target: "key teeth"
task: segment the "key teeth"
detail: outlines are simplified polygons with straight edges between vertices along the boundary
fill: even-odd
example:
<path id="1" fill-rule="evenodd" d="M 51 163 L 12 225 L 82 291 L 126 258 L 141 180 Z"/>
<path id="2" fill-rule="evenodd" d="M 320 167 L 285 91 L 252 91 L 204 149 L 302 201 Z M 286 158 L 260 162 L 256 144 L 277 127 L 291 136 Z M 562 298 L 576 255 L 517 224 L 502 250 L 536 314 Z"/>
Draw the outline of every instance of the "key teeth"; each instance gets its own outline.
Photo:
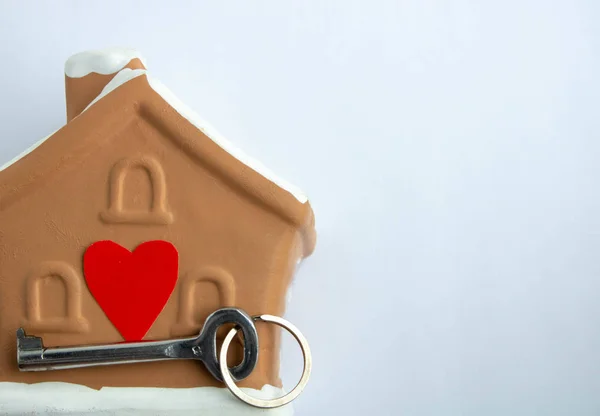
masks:
<path id="1" fill-rule="evenodd" d="M 17 347 L 18 351 L 43 349 L 43 343 L 41 338 L 33 336 L 27 336 L 23 328 L 19 328 L 16 332 L 17 340 Z"/>

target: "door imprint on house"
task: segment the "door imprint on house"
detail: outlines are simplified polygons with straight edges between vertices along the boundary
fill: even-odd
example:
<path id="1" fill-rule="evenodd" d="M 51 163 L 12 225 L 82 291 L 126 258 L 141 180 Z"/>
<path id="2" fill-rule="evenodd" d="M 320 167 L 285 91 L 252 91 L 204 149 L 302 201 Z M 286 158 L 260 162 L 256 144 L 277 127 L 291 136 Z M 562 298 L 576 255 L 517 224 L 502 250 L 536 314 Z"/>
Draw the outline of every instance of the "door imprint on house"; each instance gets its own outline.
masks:
<path id="1" fill-rule="evenodd" d="M 220 267 L 207 267 L 202 269 L 187 273 L 180 281 L 177 289 L 179 296 L 179 307 L 177 317 L 177 322 L 173 327 L 170 335 L 177 336 L 182 336 L 192 334 L 201 328 L 207 316 L 218 308 L 235 306 L 235 282 L 232 276 Z M 216 289 L 218 296 L 213 296 Z"/>
<path id="2" fill-rule="evenodd" d="M 100 214 L 103 221 L 109 223 L 155 225 L 165 225 L 173 223 L 173 214 L 168 210 L 166 182 L 164 170 L 157 160 L 149 156 L 138 156 L 138 157 L 122 159 L 114 165 L 109 174 L 109 192 L 108 209 Z M 128 187 L 127 182 L 140 177 L 132 178 L 140 171 L 144 172 L 149 186 L 148 198 L 141 198 L 142 192 L 141 186 Z M 134 208 L 126 206 L 126 199 L 133 201 Z M 139 199 L 149 199 L 143 202 Z M 146 205 L 140 209 L 141 204 Z"/>
<path id="3" fill-rule="evenodd" d="M 45 333 L 79 333 L 86 332 L 90 329 L 87 320 L 83 317 L 81 304 L 83 291 L 82 284 L 82 279 L 68 263 L 59 261 L 42 262 L 26 279 L 25 290 L 25 299 L 26 317 L 23 326 L 29 330 Z"/>

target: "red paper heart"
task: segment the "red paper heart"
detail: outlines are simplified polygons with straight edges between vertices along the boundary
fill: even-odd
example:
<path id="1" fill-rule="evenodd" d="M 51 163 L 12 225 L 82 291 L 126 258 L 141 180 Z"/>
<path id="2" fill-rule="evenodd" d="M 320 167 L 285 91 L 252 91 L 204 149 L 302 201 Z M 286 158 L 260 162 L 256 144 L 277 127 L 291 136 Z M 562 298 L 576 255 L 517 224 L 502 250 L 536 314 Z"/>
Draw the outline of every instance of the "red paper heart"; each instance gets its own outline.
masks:
<path id="1" fill-rule="evenodd" d="M 171 243 L 164 241 L 149 241 L 140 245 L 132 252 L 112 241 L 98 241 L 89 246 L 84 255 L 84 273 L 88 288 L 106 315 L 126 341 L 137 341 L 142 340 L 164 307 L 175 287 L 178 273 L 178 254 L 176 249 Z"/>

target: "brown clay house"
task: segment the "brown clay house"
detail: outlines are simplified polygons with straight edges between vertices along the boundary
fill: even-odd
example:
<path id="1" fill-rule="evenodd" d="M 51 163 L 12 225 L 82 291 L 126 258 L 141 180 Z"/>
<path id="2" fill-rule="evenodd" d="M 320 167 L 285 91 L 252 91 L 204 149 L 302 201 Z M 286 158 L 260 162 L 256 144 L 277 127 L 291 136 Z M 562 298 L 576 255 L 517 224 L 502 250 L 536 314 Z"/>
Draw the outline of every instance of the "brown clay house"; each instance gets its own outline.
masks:
<path id="1" fill-rule="evenodd" d="M 82 259 L 87 248 L 96 241 L 111 240 L 130 250 L 149 240 L 164 240 L 173 244 L 179 255 L 178 281 L 166 304 L 144 339 L 166 339 L 197 334 L 206 316 L 221 306 L 238 306 L 251 314 L 266 313 L 282 315 L 285 305 L 285 294 L 298 262 L 312 252 L 315 244 L 314 216 L 306 197 L 236 150 L 149 76 L 140 58 L 131 51 L 109 51 L 102 54 L 79 54 L 69 60 L 66 67 L 67 125 L 18 158 L 0 169 L 0 352 L 0 381 L 29 382 L 62 381 L 95 387 L 118 386 L 185 387 L 219 385 L 199 363 L 176 361 L 29 373 L 17 369 L 15 331 L 23 326 L 28 334 L 42 337 L 47 347 L 122 342 L 123 337 L 103 312 L 86 285 Z M 270 325 L 257 325 L 261 345 L 259 365 L 241 385 L 260 389 L 264 384 L 279 385 L 279 331 Z"/>

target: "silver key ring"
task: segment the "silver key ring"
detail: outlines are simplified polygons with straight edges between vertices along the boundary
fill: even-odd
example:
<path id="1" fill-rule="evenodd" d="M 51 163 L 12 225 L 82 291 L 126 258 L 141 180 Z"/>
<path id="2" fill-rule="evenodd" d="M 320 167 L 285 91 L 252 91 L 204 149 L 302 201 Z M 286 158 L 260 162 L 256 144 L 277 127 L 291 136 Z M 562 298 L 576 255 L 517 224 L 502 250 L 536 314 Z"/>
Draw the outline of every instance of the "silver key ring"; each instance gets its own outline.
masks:
<path id="1" fill-rule="evenodd" d="M 232 394 L 242 401 L 252 406 L 259 408 L 277 408 L 289 403 L 298 397 L 308 382 L 312 368 L 312 358 L 307 340 L 295 326 L 285 319 L 275 316 L 266 314 L 252 317 L 254 321 L 261 321 L 275 324 L 287 330 L 296 340 L 299 344 L 303 355 L 304 360 L 303 373 L 299 381 L 292 391 L 281 397 L 275 399 L 267 400 L 259 399 L 251 396 L 242 391 L 235 383 L 227 366 L 227 353 L 231 342 L 239 330 L 235 327 L 229 331 L 222 345 L 219 357 L 219 364 L 223 380 Z"/>

